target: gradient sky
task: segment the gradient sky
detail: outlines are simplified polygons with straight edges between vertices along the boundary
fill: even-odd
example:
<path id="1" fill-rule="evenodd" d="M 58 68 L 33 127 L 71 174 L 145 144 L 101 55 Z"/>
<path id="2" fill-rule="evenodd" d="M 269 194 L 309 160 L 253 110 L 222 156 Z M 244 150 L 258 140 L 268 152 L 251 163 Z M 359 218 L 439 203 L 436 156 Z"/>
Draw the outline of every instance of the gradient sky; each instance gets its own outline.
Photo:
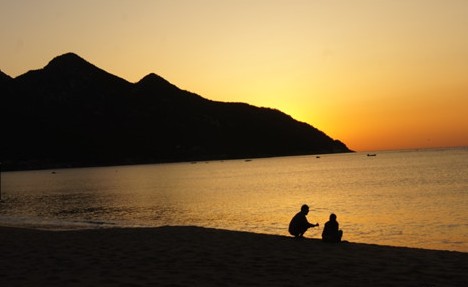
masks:
<path id="1" fill-rule="evenodd" d="M 0 0 L 0 70 L 13 77 L 43 67 L 54 57 L 69 52 L 74 52 L 99 67 L 132 82 L 136 82 L 147 74 L 154 72 L 181 88 L 197 93 L 208 99 L 229 102 L 245 102 L 256 106 L 276 108 L 301 121 L 311 124 L 334 138 L 342 140 L 352 149 L 362 151 L 412 148 L 468 146 L 468 0 L 462 0 L 224 0 L 40 0 Z"/>

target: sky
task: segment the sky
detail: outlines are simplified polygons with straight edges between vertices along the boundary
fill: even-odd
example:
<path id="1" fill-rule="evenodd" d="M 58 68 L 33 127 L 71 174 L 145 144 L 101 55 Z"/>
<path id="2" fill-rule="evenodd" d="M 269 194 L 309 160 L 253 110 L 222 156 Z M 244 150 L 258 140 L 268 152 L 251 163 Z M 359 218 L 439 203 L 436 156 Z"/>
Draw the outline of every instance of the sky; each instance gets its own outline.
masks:
<path id="1" fill-rule="evenodd" d="M 191 91 L 211 100 L 230 102 L 243 102 L 257 106 L 278 109 L 298 120 L 309 124 L 342 141 L 352 150 L 363 151 L 468 146 L 468 0 L 158 0 L 0 0 L 0 70 L 13 77 L 43 67 L 56 56 L 72 51 L 92 64 L 131 82 L 136 82 L 153 71 L 182 89 Z"/>

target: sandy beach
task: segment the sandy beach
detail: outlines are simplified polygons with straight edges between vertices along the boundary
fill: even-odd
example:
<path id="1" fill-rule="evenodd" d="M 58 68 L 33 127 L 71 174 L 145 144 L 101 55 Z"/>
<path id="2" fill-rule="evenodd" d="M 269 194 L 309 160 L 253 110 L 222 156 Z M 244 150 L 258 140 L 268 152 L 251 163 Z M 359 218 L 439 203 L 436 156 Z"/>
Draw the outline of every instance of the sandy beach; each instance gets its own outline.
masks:
<path id="1" fill-rule="evenodd" d="M 173 227 L 130 229 L 110 229 L 67 231 L 47 231 L 4 227 L 0 227 L 0 286 L 6 286 L 468 286 L 468 253 L 383 246 L 356 243 L 326 244 L 317 239 L 305 239 L 299 240 L 289 237 L 183 226 Z"/>

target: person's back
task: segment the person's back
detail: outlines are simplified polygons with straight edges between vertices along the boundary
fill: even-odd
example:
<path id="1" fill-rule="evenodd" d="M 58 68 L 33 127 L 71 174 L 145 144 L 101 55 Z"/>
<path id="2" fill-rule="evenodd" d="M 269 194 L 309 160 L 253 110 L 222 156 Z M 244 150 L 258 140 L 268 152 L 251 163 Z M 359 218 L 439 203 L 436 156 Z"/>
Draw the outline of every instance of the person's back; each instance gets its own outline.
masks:
<path id="1" fill-rule="evenodd" d="M 322 234 L 322 240 L 325 242 L 341 242 L 341 239 L 343 234 L 342 230 L 339 230 L 339 224 L 336 220 L 336 216 L 335 214 L 331 214 L 330 216 L 330 220 L 329 221 L 325 223 L 324 228 Z"/>

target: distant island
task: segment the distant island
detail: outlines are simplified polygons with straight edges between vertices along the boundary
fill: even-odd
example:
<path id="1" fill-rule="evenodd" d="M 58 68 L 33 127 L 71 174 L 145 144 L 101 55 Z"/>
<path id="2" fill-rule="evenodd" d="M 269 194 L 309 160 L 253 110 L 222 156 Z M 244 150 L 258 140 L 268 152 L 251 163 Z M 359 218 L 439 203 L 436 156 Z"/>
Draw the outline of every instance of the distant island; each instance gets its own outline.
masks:
<path id="1" fill-rule="evenodd" d="M 2 148 L 1 159 L 2 171 L 13 170 L 133 164 L 250 158 L 313 154 L 352 152 L 341 141 L 332 139 L 323 132 L 310 125 L 296 120 L 284 113 L 274 109 L 257 107 L 244 103 L 230 103 L 213 101 L 179 88 L 157 75 L 149 74 L 136 83 L 131 83 L 94 66 L 75 54 L 68 53 L 52 59 L 43 69 L 33 70 L 14 78 L 0 71 L 0 88 L 2 100 Z"/>

